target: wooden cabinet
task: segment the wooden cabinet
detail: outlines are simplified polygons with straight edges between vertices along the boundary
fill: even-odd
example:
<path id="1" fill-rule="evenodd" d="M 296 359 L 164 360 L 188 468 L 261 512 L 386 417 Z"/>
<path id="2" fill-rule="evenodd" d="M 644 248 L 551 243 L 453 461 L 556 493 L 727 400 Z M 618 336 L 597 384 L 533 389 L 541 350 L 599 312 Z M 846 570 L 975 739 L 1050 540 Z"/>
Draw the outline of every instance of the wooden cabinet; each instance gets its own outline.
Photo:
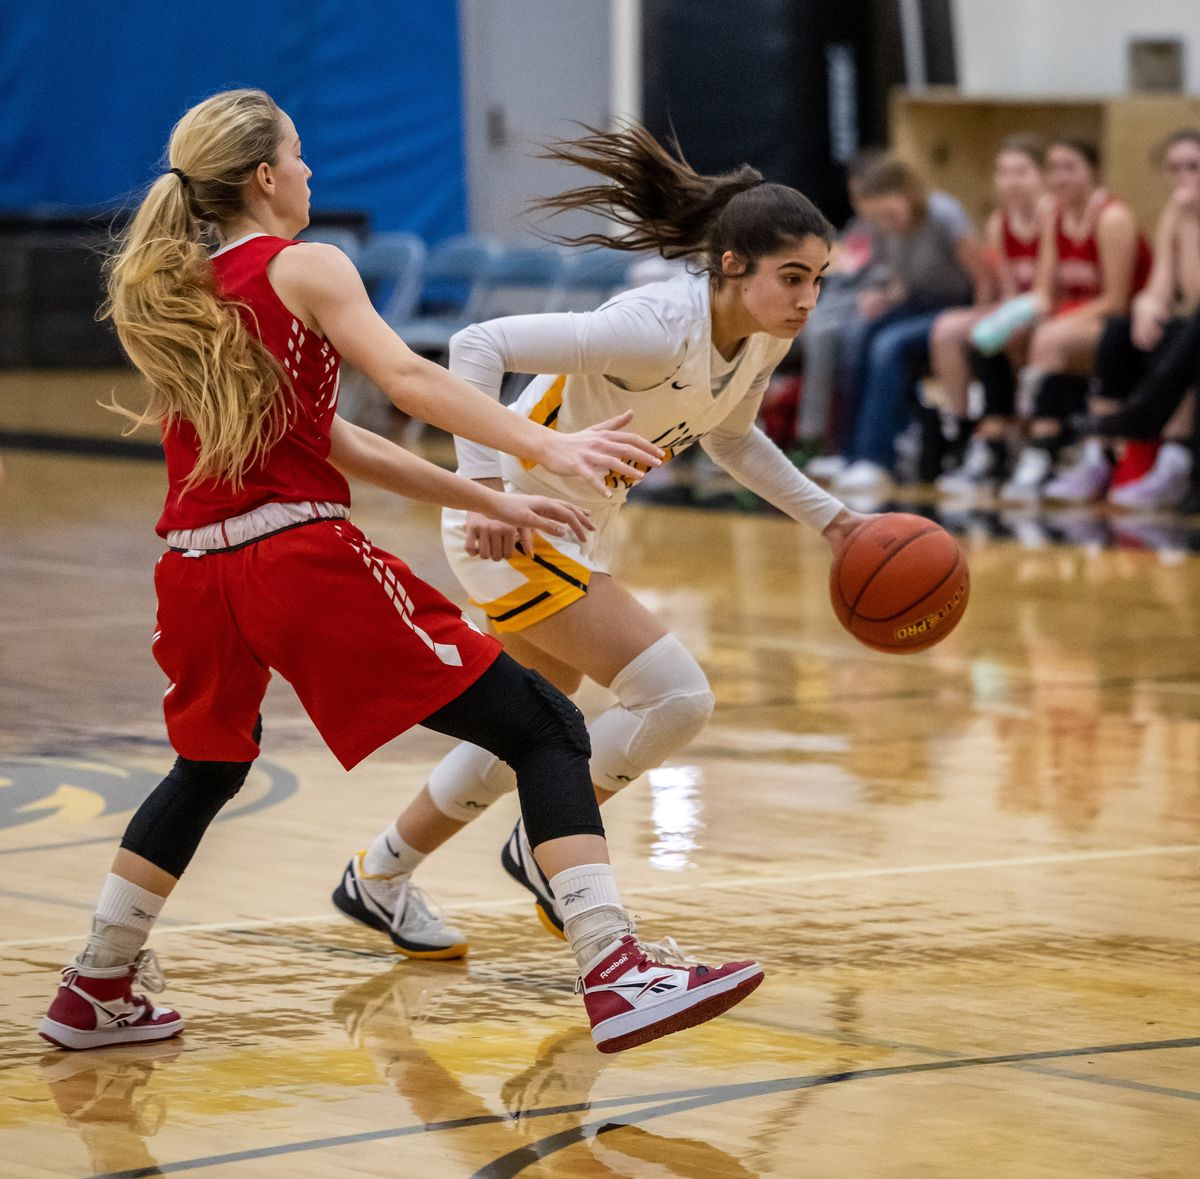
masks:
<path id="1" fill-rule="evenodd" d="M 1129 203 L 1148 232 L 1152 228 L 1166 196 L 1157 161 L 1158 148 L 1170 131 L 1187 126 L 1200 127 L 1200 97 L 1169 95 L 1135 95 L 1106 97 L 965 95 L 953 88 L 934 87 L 919 91 L 893 91 L 890 108 L 892 147 L 918 167 L 933 186 L 957 196 L 980 223 L 992 206 L 991 178 L 994 155 L 1000 143 L 1008 136 L 1027 131 L 1046 140 L 1061 136 L 1083 137 L 1096 143 L 1100 150 L 1106 186 Z"/>

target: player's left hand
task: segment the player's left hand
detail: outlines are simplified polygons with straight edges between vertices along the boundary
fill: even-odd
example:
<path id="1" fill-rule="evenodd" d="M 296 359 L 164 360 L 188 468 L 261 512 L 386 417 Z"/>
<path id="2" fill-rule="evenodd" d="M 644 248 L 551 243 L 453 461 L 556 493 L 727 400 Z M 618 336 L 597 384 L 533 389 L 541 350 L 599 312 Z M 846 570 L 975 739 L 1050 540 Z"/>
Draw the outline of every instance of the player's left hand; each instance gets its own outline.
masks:
<path id="1" fill-rule="evenodd" d="M 822 531 L 822 535 L 830 544 L 834 552 L 837 552 L 855 530 L 868 521 L 875 518 L 875 514 L 868 514 L 858 513 L 844 507 L 830 524 Z"/>
<path id="2" fill-rule="evenodd" d="M 495 519 L 516 529 L 518 546 L 527 554 L 533 553 L 533 534 L 535 530 L 554 537 L 564 536 L 569 530 L 581 542 L 586 540 L 588 533 L 596 529 L 586 510 L 564 501 L 547 497 L 512 493 L 495 493 L 496 505 L 491 513 Z"/>

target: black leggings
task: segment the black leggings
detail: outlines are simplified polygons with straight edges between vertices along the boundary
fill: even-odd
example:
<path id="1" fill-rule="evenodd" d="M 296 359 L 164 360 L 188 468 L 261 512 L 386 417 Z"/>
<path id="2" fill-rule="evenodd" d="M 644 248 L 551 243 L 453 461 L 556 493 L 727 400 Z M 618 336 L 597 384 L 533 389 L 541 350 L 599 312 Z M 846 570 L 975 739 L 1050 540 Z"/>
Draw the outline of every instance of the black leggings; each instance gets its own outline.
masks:
<path id="1" fill-rule="evenodd" d="M 1200 308 L 1184 321 L 1172 321 L 1173 330 L 1150 355 L 1147 371 L 1134 387 L 1121 409 L 1101 420 L 1107 425 L 1103 432 L 1128 437 L 1153 438 L 1158 436 L 1188 392 L 1200 386 Z"/>
<path id="2" fill-rule="evenodd" d="M 543 678 L 503 653 L 468 689 L 422 722 L 424 727 L 485 748 L 514 768 L 528 836 L 533 847 L 550 839 L 579 834 L 604 835 L 589 769 L 590 744 L 583 717 L 575 705 Z M 252 763 L 195 761 L 179 757 L 169 774 L 138 808 L 123 837 L 120 845 L 177 878 L 185 871 L 210 823 L 244 783 Z M 261 737 L 261 717 L 254 739 Z"/>
<path id="3" fill-rule="evenodd" d="M 424 720 L 422 726 L 488 750 L 512 767 L 517 777 L 517 788 L 530 845 L 535 848 L 546 840 L 573 835 L 605 835 L 589 769 L 591 746 L 583 715 L 573 703 L 540 675 L 503 653 L 469 689 Z"/>
<path id="4" fill-rule="evenodd" d="M 1182 377 L 1189 382 L 1195 379 L 1197 326 L 1180 317 L 1167 320 L 1160 343 L 1150 352 L 1144 352 L 1137 348 L 1131 337 L 1132 321 L 1131 317 L 1110 317 L 1106 321 L 1096 352 L 1095 369 L 1099 396 L 1109 401 L 1124 401 L 1149 372 L 1157 372 L 1159 382 L 1176 370 L 1171 366 L 1182 364 L 1187 368 Z M 1177 351 L 1172 345 L 1182 337 L 1185 341 Z"/>

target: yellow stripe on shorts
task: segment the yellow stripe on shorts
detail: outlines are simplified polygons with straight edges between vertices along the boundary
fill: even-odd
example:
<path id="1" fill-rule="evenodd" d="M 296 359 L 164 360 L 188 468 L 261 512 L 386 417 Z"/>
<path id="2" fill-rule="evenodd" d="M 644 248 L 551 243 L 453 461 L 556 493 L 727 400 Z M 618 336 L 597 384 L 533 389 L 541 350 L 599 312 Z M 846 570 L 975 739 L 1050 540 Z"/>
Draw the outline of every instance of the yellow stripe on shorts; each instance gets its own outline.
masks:
<path id="1" fill-rule="evenodd" d="M 547 618 L 586 595 L 592 571 L 554 548 L 544 537 L 535 534 L 533 556 L 517 553 L 507 560 L 508 565 L 527 579 L 524 584 L 490 602 L 482 602 L 472 599 L 473 604 L 483 609 L 495 630 L 499 632 L 516 632 Z"/>
<path id="2" fill-rule="evenodd" d="M 556 428 L 557 419 L 562 405 L 566 379 L 565 374 L 557 377 L 531 411 L 529 417 L 534 422 L 552 429 Z M 524 469 L 529 470 L 536 464 L 526 460 L 521 460 Z"/>

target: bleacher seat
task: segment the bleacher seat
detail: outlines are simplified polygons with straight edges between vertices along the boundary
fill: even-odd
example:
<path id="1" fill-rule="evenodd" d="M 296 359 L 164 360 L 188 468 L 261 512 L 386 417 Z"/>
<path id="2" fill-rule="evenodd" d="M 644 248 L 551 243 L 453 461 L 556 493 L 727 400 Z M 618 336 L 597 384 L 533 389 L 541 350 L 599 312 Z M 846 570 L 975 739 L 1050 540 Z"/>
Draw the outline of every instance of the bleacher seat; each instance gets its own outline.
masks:
<path id="1" fill-rule="evenodd" d="M 502 253 L 501 247 L 492 240 L 471 235 L 462 235 L 448 239 L 431 249 L 427 258 L 416 307 L 411 317 L 390 324 L 411 349 L 421 352 L 442 355 L 451 337 L 460 327 L 479 318 L 491 271 Z"/>
<path id="2" fill-rule="evenodd" d="M 357 263 L 361 245 L 359 235 L 350 229 L 333 226 L 310 226 L 297 235 L 300 240 L 334 245 Z"/>
<path id="3" fill-rule="evenodd" d="M 377 309 L 386 321 L 393 325 L 405 322 L 414 314 L 420 293 L 427 250 L 424 243 L 416 234 L 401 232 L 373 234 L 358 252 L 357 267 Z"/>
<path id="4" fill-rule="evenodd" d="M 565 280 L 561 296 L 553 310 L 582 312 L 595 309 L 613 295 L 627 287 L 630 267 L 639 257 L 619 250 L 600 248 L 577 248 L 569 251 L 566 261 Z"/>

